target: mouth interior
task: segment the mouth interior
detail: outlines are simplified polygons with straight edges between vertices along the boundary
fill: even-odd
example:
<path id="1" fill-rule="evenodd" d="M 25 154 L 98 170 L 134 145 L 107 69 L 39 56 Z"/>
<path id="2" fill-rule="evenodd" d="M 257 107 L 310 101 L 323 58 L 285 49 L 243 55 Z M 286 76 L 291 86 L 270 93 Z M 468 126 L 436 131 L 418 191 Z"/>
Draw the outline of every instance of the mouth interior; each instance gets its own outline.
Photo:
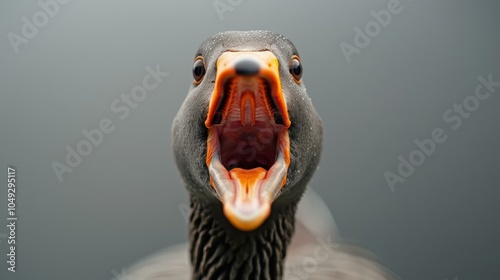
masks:
<path id="1" fill-rule="evenodd" d="M 280 133 L 284 128 L 283 119 L 272 97 L 270 84 L 266 79 L 258 77 L 234 77 L 225 81 L 223 94 L 218 104 L 212 123 L 219 139 L 219 151 L 221 164 L 229 171 L 235 168 L 252 169 L 260 167 L 266 170 L 270 169 L 275 162 L 280 151 L 279 147 Z"/>
<path id="2" fill-rule="evenodd" d="M 229 171 L 234 168 L 252 169 L 257 167 L 261 167 L 267 170 L 273 165 L 276 159 L 277 151 L 277 143 L 278 141 L 276 128 L 266 122 L 259 121 L 253 126 L 232 126 L 221 128 L 220 133 L 220 141 L 221 161 L 224 167 Z"/>

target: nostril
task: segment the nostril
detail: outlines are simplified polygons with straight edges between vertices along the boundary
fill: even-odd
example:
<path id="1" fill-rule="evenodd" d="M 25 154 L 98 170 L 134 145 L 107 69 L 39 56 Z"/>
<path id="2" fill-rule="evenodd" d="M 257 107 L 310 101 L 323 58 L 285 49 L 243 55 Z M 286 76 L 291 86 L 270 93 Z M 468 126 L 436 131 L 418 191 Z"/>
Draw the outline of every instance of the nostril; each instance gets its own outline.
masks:
<path id="1" fill-rule="evenodd" d="M 235 68 L 235 70 L 237 75 L 248 76 L 256 75 L 259 71 L 259 66 L 255 61 L 247 59 L 245 59 L 236 63 Z"/>

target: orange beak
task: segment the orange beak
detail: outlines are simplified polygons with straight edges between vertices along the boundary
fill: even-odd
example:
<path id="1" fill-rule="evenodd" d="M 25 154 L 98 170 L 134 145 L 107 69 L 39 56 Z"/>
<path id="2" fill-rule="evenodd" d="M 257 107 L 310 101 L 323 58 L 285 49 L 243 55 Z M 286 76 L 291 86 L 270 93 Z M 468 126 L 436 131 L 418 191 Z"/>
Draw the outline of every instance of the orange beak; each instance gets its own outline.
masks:
<path id="1" fill-rule="evenodd" d="M 271 205 L 286 182 L 286 176 L 290 160 L 288 129 L 291 125 L 279 75 L 279 61 L 270 51 L 258 51 L 256 52 L 225 52 L 218 58 L 216 79 L 205 124 L 209 130 L 207 142 L 207 154 L 206 161 L 209 171 L 211 185 L 216 191 L 223 205 L 224 215 L 234 227 L 244 231 L 250 231 L 259 227 L 270 215 Z"/>

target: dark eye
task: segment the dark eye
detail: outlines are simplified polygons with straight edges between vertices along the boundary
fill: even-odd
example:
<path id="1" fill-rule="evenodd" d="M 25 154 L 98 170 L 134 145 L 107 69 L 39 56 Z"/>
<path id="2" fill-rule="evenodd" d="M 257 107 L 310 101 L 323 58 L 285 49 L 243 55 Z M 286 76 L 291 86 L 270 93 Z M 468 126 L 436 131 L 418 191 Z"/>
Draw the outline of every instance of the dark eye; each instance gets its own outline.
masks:
<path id="1" fill-rule="evenodd" d="M 297 56 L 293 56 L 290 62 L 289 69 L 290 72 L 295 81 L 295 82 L 300 83 L 301 78 L 303 70 L 302 67 L 301 63 L 298 57 Z"/>
<path id="2" fill-rule="evenodd" d="M 196 84 L 200 83 L 204 76 L 206 71 L 205 66 L 204 59 L 200 56 L 198 56 L 195 60 L 192 71 L 194 79 L 194 83 Z"/>

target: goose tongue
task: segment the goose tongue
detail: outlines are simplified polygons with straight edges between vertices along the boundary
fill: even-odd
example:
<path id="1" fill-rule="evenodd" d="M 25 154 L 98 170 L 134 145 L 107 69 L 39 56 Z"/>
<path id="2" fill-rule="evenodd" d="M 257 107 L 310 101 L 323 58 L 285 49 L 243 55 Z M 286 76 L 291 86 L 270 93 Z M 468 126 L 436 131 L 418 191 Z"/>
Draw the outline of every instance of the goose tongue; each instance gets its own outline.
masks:
<path id="1" fill-rule="evenodd" d="M 267 170 L 261 167 L 250 169 L 235 168 L 230 171 L 229 170 L 230 178 L 234 180 L 237 186 L 237 192 L 241 192 L 240 199 L 242 203 L 248 203 L 256 201 L 251 199 L 258 193 L 258 188 L 261 182 L 267 175 Z"/>

